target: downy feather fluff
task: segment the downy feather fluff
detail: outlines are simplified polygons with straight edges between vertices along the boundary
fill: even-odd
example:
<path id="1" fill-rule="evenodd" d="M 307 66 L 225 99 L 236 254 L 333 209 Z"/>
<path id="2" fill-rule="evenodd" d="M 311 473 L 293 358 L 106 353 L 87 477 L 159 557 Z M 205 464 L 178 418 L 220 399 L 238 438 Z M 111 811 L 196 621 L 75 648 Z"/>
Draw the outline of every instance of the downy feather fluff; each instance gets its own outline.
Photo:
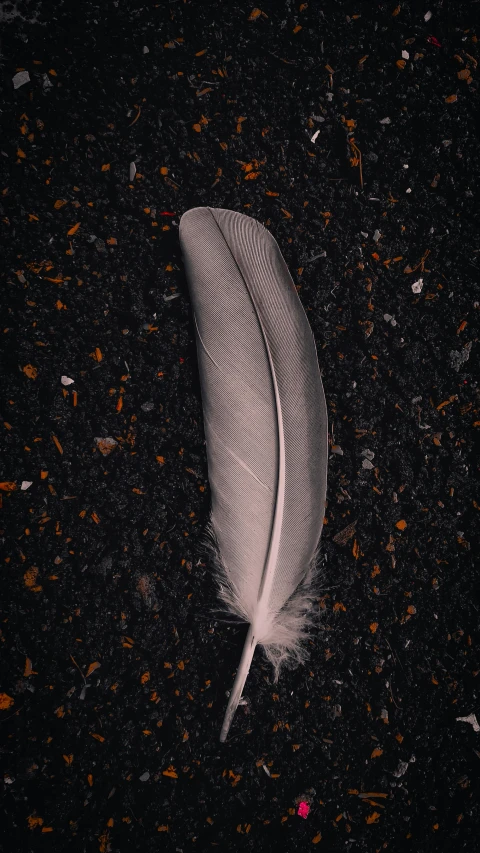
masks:
<path id="1" fill-rule="evenodd" d="M 302 642 L 311 623 L 317 555 L 323 523 L 326 493 L 328 449 L 326 405 L 313 335 L 291 277 L 276 240 L 260 222 L 241 213 L 221 208 L 199 207 L 188 210 L 180 219 L 179 234 L 193 310 L 198 355 L 211 501 L 209 531 L 215 553 L 214 568 L 221 598 L 228 610 L 250 624 L 219 739 L 224 742 L 235 713 L 257 644 L 262 646 L 277 679 L 282 666 L 304 661 L 306 654 Z"/>

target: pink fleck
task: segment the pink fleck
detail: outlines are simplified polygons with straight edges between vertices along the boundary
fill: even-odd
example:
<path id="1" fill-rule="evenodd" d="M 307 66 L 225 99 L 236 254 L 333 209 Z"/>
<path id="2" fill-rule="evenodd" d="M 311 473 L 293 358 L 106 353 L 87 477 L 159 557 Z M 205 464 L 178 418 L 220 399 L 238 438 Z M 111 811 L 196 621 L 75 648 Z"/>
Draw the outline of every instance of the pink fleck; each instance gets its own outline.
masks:
<path id="1" fill-rule="evenodd" d="M 299 803 L 297 814 L 301 817 L 305 819 L 306 819 L 309 813 L 310 809 L 310 807 L 307 802 L 303 801 Z"/>
<path id="2" fill-rule="evenodd" d="M 441 47 L 441 45 L 438 41 L 434 36 L 428 36 L 427 41 L 432 44 L 438 47 Z"/>

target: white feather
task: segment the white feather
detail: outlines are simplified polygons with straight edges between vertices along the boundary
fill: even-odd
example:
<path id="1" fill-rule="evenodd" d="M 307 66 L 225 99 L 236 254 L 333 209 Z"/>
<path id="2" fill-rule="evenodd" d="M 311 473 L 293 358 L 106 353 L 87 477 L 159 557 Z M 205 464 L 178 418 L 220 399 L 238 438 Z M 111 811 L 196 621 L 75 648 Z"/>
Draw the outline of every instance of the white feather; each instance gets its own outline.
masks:
<path id="1" fill-rule="evenodd" d="M 240 699 L 256 646 L 261 645 L 273 666 L 277 681 L 282 666 L 302 662 L 307 655 L 303 643 L 315 614 L 311 607 L 315 592 L 316 564 L 324 514 L 328 454 L 326 405 L 312 332 L 279 247 L 271 234 L 256 219 L 225 209 L 200 207 L 189 210 L 180 219 L 180 238 L 193 308 L 202 395 L 212 509 L 208 533 L 220 598 L 231 612 L 250 624 L 219 739 L 224 742 Z"/>

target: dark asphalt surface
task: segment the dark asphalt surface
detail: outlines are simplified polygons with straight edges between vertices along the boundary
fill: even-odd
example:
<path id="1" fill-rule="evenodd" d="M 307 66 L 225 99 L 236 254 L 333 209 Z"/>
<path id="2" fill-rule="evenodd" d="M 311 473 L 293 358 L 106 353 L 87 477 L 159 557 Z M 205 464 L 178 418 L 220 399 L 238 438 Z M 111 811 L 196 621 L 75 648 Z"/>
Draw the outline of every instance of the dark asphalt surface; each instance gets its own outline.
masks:
<path id="1" fill-rule="evenodd" d="M 1 851 L 237 851 L 475 851 L 480 821 L 480 700 L 478 528 L 478 329 L 480 250 L 478 219 L 479 133 L 478 2 L 402 2 L 222 4 L 182 2 L 69 4 L 27 1 L 0 4 L 2 305 L 2 524 L 0 742 L 4 809 Z M 194 335 L 178 237 L 179 217 L 192 206 L 228 207 L 259 219 L 278 240 L 315 334 L 330 419 L 331 449 L 318 607 L 322 619 L 306 667 L 285 673 L 277 686 L 258 651 L 227 744 L 218 744 L 220 727 L 246 629 L 220 619 L 209 562 L 199 549 L 210 504 Z M 311 807 L 306 818 L 296 813 L 301 800 Z"/>

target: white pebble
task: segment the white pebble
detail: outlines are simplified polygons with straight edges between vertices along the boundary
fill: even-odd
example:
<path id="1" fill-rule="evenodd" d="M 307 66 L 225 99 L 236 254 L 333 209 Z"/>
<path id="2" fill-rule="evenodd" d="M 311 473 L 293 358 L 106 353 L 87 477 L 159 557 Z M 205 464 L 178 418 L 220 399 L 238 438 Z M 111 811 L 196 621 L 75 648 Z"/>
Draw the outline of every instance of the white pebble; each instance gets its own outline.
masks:
<path id="1" fill-rule="evenodd" d="M 320 132 L 320 130 L 317 130 L 313 135 L 311 139 L 311 141 L 313 144 L 316 140 Z"/>
<path id="2" fill-rule="evenodd" d="M 421 277 L 420 279 L 413 283 L 412 286 L 412 291 L 415 293 L 419 293 L 422 291 L 423 285 L 423 280 Z"/>
<path id="3" fill-rule="evenodd" d="M 472 725 L 475 732 L 480 732 L 480 726 L 478 722 L 475 714 L 471 714 L 466 717 L 457 717 L 456 720 L 468 723 Z"/>
<path id="4" fill-rule="evenodd" d="M 61 379 L 61 383 L 66 386 L 70 385 L 74 383 L 74 380 L 64 375 L 62 375 Z"/>
<path id="5" fill-rule="evenodd" d="M 19 72 L 12 78 L 14 89 L 17 89 L 26 83 L 30 81 L 30 76 L 28 71 L 24 70 Z"/>
<path id="6" fill-rule="evenodd" d="M 32 481 L 22 481 L 21 488 L 21 490 L 26 490 L 32 485 Z"/>
<path id="7" fill-rule="evenodd" d="M 409 59 L 409 52 L 405 50 L 402 50 L 402 58 L 405 59 Z"/>
<path id="8" fill-rule="evenodd" d="M 432 18 L 432 13 L 431 11 L 426 11 L 428 12 L 424 15 L 424 19 L 426 23 L 427 22 Z"/>

